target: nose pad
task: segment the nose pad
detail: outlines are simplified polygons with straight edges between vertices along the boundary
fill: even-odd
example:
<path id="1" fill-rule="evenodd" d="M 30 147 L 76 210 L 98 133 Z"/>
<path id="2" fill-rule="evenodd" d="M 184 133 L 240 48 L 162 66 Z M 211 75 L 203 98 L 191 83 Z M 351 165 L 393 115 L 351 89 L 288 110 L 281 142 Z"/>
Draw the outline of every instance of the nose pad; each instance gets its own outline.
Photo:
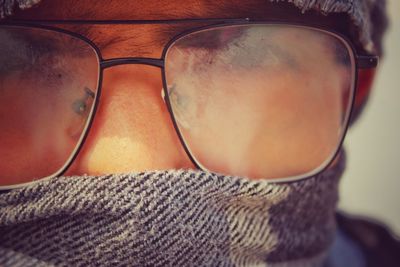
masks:
<path id="1" fill-rule="evenodd" d="M 162 88 L 161 91 L 161 97 L 164 103 L 166 103 L 165 100 L 165 95 L 164 88 Z"/>
<path id="2" fill-rule="evenodd" d="M 68 171 L 67 175 L 80 175 L 85 174 L 94 175 L 166 169 L 195 168 L 184 150 L 175 130 L 167 108 L 165 104 L 165 97 L 162 91 L 160 100 L 159 90 L 162 86 L 160 70 L 154 67 L 137 65 L 124 65 L 110 68 L 105 70 L 103 80 L 101 96 L 94 120 L 86 141 L 76 159 Z"/>

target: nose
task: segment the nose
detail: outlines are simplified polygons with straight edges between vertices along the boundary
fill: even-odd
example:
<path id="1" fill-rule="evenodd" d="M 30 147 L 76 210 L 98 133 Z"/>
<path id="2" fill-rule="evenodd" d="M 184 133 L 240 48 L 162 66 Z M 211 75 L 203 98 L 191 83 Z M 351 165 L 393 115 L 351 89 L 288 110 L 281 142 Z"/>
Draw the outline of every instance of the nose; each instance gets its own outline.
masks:
<path id="1" fill-rule="evenodd" d="M 152 170 L 188 168 L 195 168 L 186 154 L 180 142 L 165 104 L 161 96 L 162 85 L 161 72 L 157 67 L 138 65 L 122 65 L 109 68 L 104 70 L 100 102 L 87 138 L 75 161 L 67 172 L 68 175 L 80 175 L 84 174 L 95 175 Z"/>

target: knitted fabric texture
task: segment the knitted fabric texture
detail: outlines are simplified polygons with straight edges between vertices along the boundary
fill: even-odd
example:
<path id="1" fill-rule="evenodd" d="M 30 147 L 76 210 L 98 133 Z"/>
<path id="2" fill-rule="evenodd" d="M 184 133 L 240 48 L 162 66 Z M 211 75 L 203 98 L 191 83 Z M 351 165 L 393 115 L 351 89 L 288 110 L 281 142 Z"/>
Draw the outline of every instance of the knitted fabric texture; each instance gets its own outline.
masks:
<path id="1" fill-rule="evenodd" d="M 337 166 L 311 178 L 289 183 L 273 183 L 266 181 L 254 181 L 237 177 L 221 176 L 201 171 L 158 171 L 127 175 L 114 175 L 98 177 L 87 176 L 77 177 L 61 177 L 38 183 L 32 186 L 0 195 L 0 266 L 27 266 L 33 262 L 36 267 L 41 265 L 74 266 L 253 266 L 267 263 L 271 266 L 320 266 L 334 236 L 336 226 L 334 217 L 337 200 L 337 187 L 344 165 L 343 157 Z"/>
<path id="2" fill-rule="evenodd" d="M 6 16 L 12 15 L 13 11 L 15 7 L 16 6 L 21 9 L 26 9 L 31 7 L 40 2 L 42 0 L 0 0 L 0 18 L 4 18 Z"/>
<path id="3" fill-rule="evenodd" d="M 364 48 L 368 52 L 374 52 L 380 54 L 382 53 L 382 35 L 387 25 L 387 20 L 385 10 L 386 0 L 268 0 L 272 2 L 289 2 L 294 4 L 304 12 L 311 10 L 315 10 L 323 14 L 336 13 L 347 13 L 358 29 L 360 41 Z M 41 1 L 42 0 L 0 0 L 0 19 L 11 15 L 16 6 L 21 9 L 29 8 Z"/>

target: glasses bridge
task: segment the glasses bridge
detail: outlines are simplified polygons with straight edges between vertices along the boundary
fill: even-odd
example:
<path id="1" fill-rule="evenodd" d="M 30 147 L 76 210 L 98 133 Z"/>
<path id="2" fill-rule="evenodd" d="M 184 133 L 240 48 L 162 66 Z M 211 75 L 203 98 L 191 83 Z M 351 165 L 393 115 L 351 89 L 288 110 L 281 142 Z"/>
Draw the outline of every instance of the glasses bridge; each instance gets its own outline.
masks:
<path id="1" fill-rule="evenodd" d="M 115 66 L 119 65 L 130 64 L 140 64 L 153 66 L 157 67 L 164 68 L 164 61 L 163 59 L 145 58 L 113 58 L 115 59 L 102 60 L 100 63 L 101 68 L 104 69 Z"/>

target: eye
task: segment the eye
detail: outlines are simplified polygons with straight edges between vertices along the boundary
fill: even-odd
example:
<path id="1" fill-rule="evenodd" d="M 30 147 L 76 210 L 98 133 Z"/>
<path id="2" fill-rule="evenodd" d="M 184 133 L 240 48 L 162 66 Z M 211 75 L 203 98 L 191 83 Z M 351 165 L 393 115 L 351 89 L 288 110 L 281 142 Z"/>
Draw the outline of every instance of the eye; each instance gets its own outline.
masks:
<path id="1" fill-rule="evenodd" d="M 184 110 L 187 109 L 188 105 L 188 101 L 187 97 L 179 93 L 178 92 L 174 83 L 173 85 L 168 88 L 170 88 L 169 95 L 171 103 Z"/>
<path id="2" fill-rule="evenodd" d="M 195 108 L 192 103 L 192 106 L 189 106 L 189 101 L 188 97 L 182 95 L 182 94 L 178 93 L 178 91 L 175 84 L 174 84 L 170 86 L 169 87 L 169 97 L 172 108 L 174 110 L 175 118 L 184 128 L 189 129 L 191 126 L 191 122 L 193 121 L 192 117 L 193 115 L 193 111 Z"/>
<path id="3" fill-rule="evenodd" d="M 75 113 L 79 115 L 83 115 L 85 113 L 87 106 L 85 102 L 81 100 L 77 100 L 72 104 L 72 108 Z"/>
<path id="4" fill-rule="evenodd" d="M 91 103 L 95 96 L 94 92 L 87 87 L 84 88 L 85 93 L 82 99 L 79 99 L 73 102 L 72 105 L 72 109 L 76 114 L 80 115 L 84 115 L 87 111 L 87 109 L 91 107 Z"/>

